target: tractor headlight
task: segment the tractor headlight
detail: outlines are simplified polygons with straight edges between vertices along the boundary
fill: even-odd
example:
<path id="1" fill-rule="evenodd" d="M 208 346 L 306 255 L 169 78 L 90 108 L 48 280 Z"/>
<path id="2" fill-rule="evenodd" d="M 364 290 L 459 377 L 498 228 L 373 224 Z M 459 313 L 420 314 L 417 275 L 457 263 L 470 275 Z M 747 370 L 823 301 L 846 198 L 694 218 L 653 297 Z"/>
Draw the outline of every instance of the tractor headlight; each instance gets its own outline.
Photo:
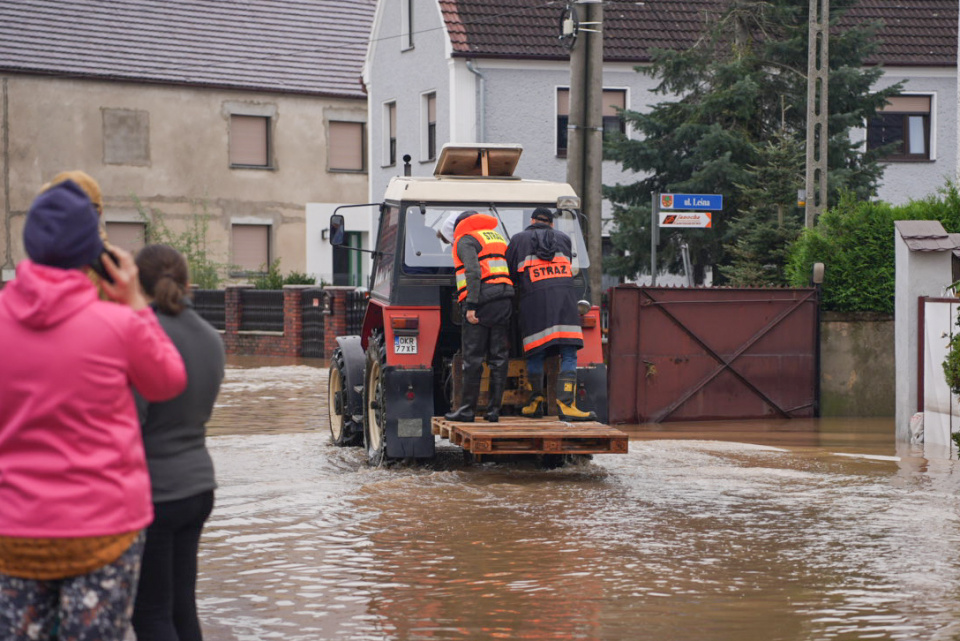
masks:
<path id="1" fill-rule="evenodd" d="M 582 316 L 588 314 L 591 308 L 591 305 L 589 301 L 581 300 L 577 302 L 578 313 Z"/>

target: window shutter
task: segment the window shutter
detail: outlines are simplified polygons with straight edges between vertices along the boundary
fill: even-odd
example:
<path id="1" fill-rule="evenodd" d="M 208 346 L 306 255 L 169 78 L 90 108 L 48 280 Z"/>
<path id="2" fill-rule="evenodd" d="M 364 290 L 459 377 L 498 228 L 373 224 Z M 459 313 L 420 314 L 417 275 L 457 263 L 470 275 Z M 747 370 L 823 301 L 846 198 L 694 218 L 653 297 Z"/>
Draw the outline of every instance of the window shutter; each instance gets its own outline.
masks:
<path id="1" fill-rule="evenodd" d="M 145 227 L 144 223 L 126 222 L 106 222 L 105 227 L 109 243 L 124 249 L 134 254 L 144 247 L 145 243 L 144 239 Z"/>
<path id="2" fill-rule="evenodd" d="M 232 263 L 244 271 L 264 271 L 269 265 L 269 225 L 235 225 L 232 227 L 233 255 Z"/>
<path id="3" fill-rule="evenodd" d="M 342 122 L 330 121 L 329 126 L 329 169 L 360 171 L 364 170 L 363 157 L 363 123 L 351 122 Z"/>
<path id="4" fill-rule="evenodd" d="M 427 119 L 428 123 L 436 123 L 436 94 L 430 94 L 427 98 Z"/>
<path id="5" fill-rule="evenodd" d="M 390 138 L 396 138 L 396 103 L 390 103 L 388 107 L 389 111 L 389 132 Z"/>
<path id="6" fill-rule="evenodd" d="M 618 117 L 617 109 L 625 109 L 625 98 L 626 92 L 621 90 L 605 90 L 603 93 L 602 117 Z"/>
<path id="7" fill-rule="evenodd" d="M 557 94 L 557 116 L 569 116 L 569 89 L 558 89 Z"/>
<path id="8" fill-rule="evenodd" d="M 264 117 L 235 115 L 231 117 L 230 148 L 230 164 L 235 165 L 258 166 L 268 166 L 268 149 L 267 140 L 269 119 Z"/>
<path id="9" fill-rule="evenodd" d="M 892 96 L 888 98 L 889 103 L 878 111 L 884 112 L 907 113 L 919 113 L 930 114 L 930 96 L 918 96 Z"/>

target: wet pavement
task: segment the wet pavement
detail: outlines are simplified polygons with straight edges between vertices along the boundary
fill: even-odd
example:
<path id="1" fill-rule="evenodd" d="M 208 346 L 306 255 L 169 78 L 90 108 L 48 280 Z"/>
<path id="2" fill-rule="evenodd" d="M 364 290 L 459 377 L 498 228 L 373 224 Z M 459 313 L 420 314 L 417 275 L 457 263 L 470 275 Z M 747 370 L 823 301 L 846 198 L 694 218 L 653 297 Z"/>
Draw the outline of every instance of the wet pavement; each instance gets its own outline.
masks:
<path id="1" fill-rule="evenodd" d="M 233 358 L 210 428 L 209 444 L 218 473 L 217 505 L 202 538 L 198 600 L 206 641 L 278 639 L 436 640 L 527 639 L 758 641 L 804 639 L 960 639 L 960 473 L 955 454 L 894 446 L 892 420 L 734 422 L 632 427 L 628 455 L 603 455 L 581 465 L 546 472 L 530 464 L 466 464 L 457 447 L 445 446 L 431 465 L 368 468 L 359 448 L 336 448 L 329 443 L 326 413 L 326 363 Z"/>

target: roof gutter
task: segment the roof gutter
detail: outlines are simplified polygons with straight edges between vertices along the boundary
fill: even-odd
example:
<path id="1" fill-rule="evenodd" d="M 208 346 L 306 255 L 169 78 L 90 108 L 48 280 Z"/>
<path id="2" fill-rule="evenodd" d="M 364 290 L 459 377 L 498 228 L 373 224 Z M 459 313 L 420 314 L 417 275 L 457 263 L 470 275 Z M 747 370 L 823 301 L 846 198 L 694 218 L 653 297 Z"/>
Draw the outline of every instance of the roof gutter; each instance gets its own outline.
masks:
<path id="1" fill-rule="evenodd" d="M 479 82 L 477 91 L 479 95 L 478 100 L 478 107 L 479 111 L 478 122 L 478 142 L 482 143 L 486 142 L 485 135 L 485 85 L 486 77 L 476 67 L 473 59 L 466 60 L 466 66 L 468 70 L 479 78 Z"/>

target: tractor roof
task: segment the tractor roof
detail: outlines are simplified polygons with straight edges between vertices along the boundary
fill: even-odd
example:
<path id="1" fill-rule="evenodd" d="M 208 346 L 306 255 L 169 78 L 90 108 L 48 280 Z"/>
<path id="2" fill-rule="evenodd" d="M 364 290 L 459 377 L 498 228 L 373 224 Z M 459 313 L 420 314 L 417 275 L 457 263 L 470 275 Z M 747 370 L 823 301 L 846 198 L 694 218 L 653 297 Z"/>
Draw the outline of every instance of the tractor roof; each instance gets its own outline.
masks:
<path id="1" fill-rule="evenodd" d="M 525 180 L 513 175 L 522 152 L 522 146 L 518 144 L 457 144 L 449 143 L 444 145 L 438 157 L 433 177 L 394 177 L 388 184 L 384 198 L 391 201 L 458 202 L 487 202 L 552 203 L 562 196 L 577 196 L 571 186 L 566 183 L 536 180 Z"/>
<path id="2" fill-rule="evenodd" d="M 480 177 L 395 177 L 390 180 L 383 199 L 390 201 L 457 202 L 481 202 L 552 203 L 562 196 L 577 197 L 572 187 L 568 183 L 510 178 Z"/>

